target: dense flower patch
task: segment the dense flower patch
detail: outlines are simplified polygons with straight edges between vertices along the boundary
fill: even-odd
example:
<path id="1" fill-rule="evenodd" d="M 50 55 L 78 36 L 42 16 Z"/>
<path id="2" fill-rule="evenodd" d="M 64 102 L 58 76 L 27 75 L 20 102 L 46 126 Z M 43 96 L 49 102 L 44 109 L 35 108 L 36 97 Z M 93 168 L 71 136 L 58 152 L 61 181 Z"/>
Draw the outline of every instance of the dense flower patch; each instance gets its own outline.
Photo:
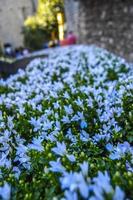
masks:
<path id="1" fill-rule="evenodd" d="M 0 197 L 5 200 L 10 199 L 39 199 L 54 200 L 58 199 L 67 200 L 85 199 L 94 200 L 117 200 L 132 199 L 133 195 L 133 149 L 132 145 L 133 141 L 133 68 L 122 59 L 101 49 L 91 46 L 77 46 L 58 49 L 51 53 L 47 59 L 37 59 L 31 62 L 25 71 L 20 70 L 16 75 L 12 76 L 5 81 L 0 79 L 0 181 Z"/>

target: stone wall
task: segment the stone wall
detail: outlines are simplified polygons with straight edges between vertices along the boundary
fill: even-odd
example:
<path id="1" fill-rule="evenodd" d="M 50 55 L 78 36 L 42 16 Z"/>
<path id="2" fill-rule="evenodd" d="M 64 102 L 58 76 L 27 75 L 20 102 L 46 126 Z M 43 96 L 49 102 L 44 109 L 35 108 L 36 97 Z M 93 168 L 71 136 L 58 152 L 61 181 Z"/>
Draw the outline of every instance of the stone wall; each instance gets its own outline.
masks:
<path id="1" fill-rule="evenodd" d="M 78 21 L 79 13 L 79 3 L 78 1 L 70 0 L 65 0 L 65 6 L 66 22 L 66 29 L 68 33 L 70 31 L 74 32 L 77 36 L 78 29 L 78 25 L 79 25 Z"/>
<path id="2" fill-rule="evenodd" d="M 131 61 L 133 61 L 133 0 L 77 0 L 78 4 L 78 9 L 77 11 L 78 15 L 77 19 L 78 27 L 78 31 L 76 30 L 78 38 L 78 42 L 81 43 L 95 44 L 99 46 L 107 49 L 117 54 L 126 58 Z"/>
<path id="3" fill-rule="evenodd" d="M 37 4 L 37 0 L 0 0 L 0 42 L 2 46 L 5 43 L 10 43 L 15 47 L 22 46 L 23 44 L 23 40 L 22 29 L 24 21 L 27 16 L 32 15 L 35 11 Z"/>

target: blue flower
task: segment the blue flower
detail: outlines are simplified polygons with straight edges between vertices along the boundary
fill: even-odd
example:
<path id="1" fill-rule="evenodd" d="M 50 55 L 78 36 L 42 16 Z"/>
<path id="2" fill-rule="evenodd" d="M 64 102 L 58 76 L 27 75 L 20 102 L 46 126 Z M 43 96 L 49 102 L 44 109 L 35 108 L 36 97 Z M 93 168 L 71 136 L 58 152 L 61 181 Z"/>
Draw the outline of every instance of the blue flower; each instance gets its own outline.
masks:
<path id="1" fill-rule="evenodd" d="M 113 151 L 113 149 L 114 149 L 112 144 L 108 143 L 107 145 L 106 143 L 106 149 L 109 151 Z"/>
<path id="2" fill-rule="evenodd" d="M 83 174 L 81 172 L 79 173 L 73 172 L 75 173 L 69 172 L 71 173 L 64 173 L 64 176 L 60 179 L 62 188 L 65 189 L 69 190 L 71 193 L 75 193 L 78 190 L 81 196 L 86 199 L 88 197 L 89 193 L 89 189 L 88 184 L 84 178 Z"/>
<path id="3" fill-rule="evenodd" d="M 129 171 L 133 173 L 133 168 L 129 162 L 127 160 L 126 162 L 126 167 L 127 171 Z M 132 160 L 132 162 L 133 162 L 133 161 Z"/>
<path id="4" fill-rule="evenodd" d="M 68 173 L 69 172 L 65 172 L 63 177 L 60 178 L 61 185 L 62 189 L 68 189 L 74 180 L 74 176 L 72 172 Z"/>
<path id="5" fill-rule="evenodd" d="M 82 130 L 81 129 L 80 136 L 81 141 L 86 142 L 89 140 L 89 135 L 86 131 Z"/>
<path id="6" fill-rule="evenodd" d="M 76 101 L 75 99 L 75 102 L 77 105 L 82 107 L 83 106 L 83 102 L 79 97 Z"/>
<path id="7" fill-rule="evenodd" d="M 82 129 L 87 128 L 87 124 L 86 121 L 81 121 L 80 126 Z"/>
<path id="8" fill-rule="evenodd" d="M 99 171 L 98 174 L 98 176 L 93 179 L 94 182 L 96 186 L 100 189 L 100 188 L 107 193 L 113 192 L 112 191 L 112 186 L 110 184 L 110 178 L 107 172 L 103 173 Z M 93 191 L 96 192 L 96 191 L 97 190 Z"/>
<path id="9" fill-rule="evenodd" d="M 64 107 L 66 114 L 71 115 L 73 112 L 72 106 L 70 105 L 66 106 L 64 106 Z"/>
<path id="10" fill-rule="evenodd" d="M 54 102 L 56 103 L 52 103 L 54 104 L 54 108 L 57 109 L 60 107 L 59 103 L 58 102 Z"/>
<path id="11" fill-rule="evenodd" d="M 61 143 L 57 142 L 57 147 L 52 148 L 52 151 L 56 154 L 62 156 L 66 154 L 66 146 L 64 142 Z"/>
<path id="12" fill-rule="evenodd" d="M 115 159 L 119 160 L 121 157 L 120 153 L 118 152 L 114 152 L 110 154 L 109 158 L 113 160 L 117 160 Z"/>
<path id="13" fill-rule="evenodd" d="M 0 196 L 1 196 L 3 200 L 9 200 L 10 199 L 11 189 L 11 188 L 9 184 L 5 182 L 4 185 L 5 186 L 0 187 Z"/>
<path id="14" fill-rule="evenodd" d="M 126 153 L 128 153 L 133 154 L 133 150 L 129 143 L 127 142 L 123 142 L 125 143 L 120 143 L 115 147 L 114 148 L 112 152 L 109 157 L 113 160 L 118 159 L 118 160 L 122 157 L 124 157 Z"/>
<path id="15" fill-rule="evenodd" d="M 41 152 L 41 151 L 45 150 L 44 149 L 41 143 L 42 141 L 42 139 L 38 138 L 33 138 L 32 143 L 27 146 L 31 149 L 33 149 Z"/>
<path id="16" fill-rule="evenodd" d="M 115 191 L 113 198 L 113 200 L 124 200 L 125 198 L 125 194 L 124 193 L 119 186 L 116 186 Z"/>
<path id="17" fill-rule="evenodd" d="M 28 122 L 32 123 L 30 124 L 34 126 L 34 130 L 35 132 L 39 130 L 40 130 L 41 126 L 40 120 L 38 119 L 34 119 L 36 118 L 31 117 L 31 120 Z"/>
<path id="18" fill-rule="evenodd" d="M 68 190 L 66 190 L 65 193 L 65 199 L 63 200 L 78 200 L 78 196 L 76 192 L 72 192 Z"/>
<path id="19" fill-rule="evenodd" d="M 88 162 L 84 161 L 81 165 L 80 163 L 80 167 L 83 175 L 86 176 L 88 175 L 88 168 L 89 170 Z"/>
<path id="20" fill-rule="evenodd" d="M 93 137 L 94 142 L 98 142 L 102 140 L 104 140 L 109 141 L 110 137 L 110 136 L 109 132 L 107 135 L 107 133 L 105 134 L 95 134 Z"/>
<path id="21" fill-rule="evenodd" d="M 54 172 L 58 172 L 63 173 L 65 172 L 65 169 L 62 165 L 59 159 L 56 161 L 50 161 L 49 163 L 51 167 L 50 170 Z"/>
<path id="22" fill-rule="evenodd" d="M 68 155 L 67 153 L 67 158 L 70 160 L 68 161 L 75 162 L 76 160 L 74 155 Z"/>
<path id="23" fill-rule="evenodd" d="M 82 179 L 78 186 L 79 188 L 80 193 L 82 197 L 86 199 L 87 198 L 88 198 L 89 193 L 89 189 L 88 185 L 84 179 Z M 77 181 L 79 181 L 78 179 Z"/>
<path id="24" fill-rule="evenodd" d="M 70 123 L 69 117 L 67 116 L 63 116 L 63 117 L 61 121 L 65 123 Z"/>

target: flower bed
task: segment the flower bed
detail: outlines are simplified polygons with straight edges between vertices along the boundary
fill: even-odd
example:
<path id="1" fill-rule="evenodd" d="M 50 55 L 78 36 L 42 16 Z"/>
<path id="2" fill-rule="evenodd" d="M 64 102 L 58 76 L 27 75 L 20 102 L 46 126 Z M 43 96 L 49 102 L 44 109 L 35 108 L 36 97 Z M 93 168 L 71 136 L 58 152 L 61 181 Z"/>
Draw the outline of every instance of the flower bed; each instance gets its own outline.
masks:
<path id="1" fill-rule="evenodd" d="M 21 70 L 15 75 L 10 77 L 5 81 L 0 79 L 0 186 L 0 197 L 5 200 L 10 199 L 39 199 L 54 200 L 59 199 L 74 200 L 79 199 L 102 200 L 117 200 L 132 199 L 133 195 L 133 148 L 131 145 L 133 142 L 133 71 L 132 66 L 125 62 L 124 59 L 116 57 L 105 50 L 90 46 L 76 46 L 56 49 L 55 52 L 50 52 L 49 58 L 33 60 L 27 67 L 25 71 Z"/>

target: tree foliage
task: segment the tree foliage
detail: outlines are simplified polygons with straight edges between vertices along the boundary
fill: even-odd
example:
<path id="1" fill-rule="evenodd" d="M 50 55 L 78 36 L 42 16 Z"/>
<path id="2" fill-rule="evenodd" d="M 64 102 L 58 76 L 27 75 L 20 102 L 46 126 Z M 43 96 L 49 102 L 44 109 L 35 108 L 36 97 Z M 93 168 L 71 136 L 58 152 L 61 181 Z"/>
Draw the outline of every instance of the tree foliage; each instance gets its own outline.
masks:
<path id="1" fill-rule="evenodd" d="M 63 0 L 39 0 L 37 10 L 34 16 L 31 16 L 27 18 L 24 24 L 24 42 L 26 46 L 32 49 L 37 49 L 41 48 L 43 43 L 51 39 L 51 33 L 54 32 L 56 37 L 58 37 L 58 33 L 57 14 L 59 12 L 63 12 Z"/>

